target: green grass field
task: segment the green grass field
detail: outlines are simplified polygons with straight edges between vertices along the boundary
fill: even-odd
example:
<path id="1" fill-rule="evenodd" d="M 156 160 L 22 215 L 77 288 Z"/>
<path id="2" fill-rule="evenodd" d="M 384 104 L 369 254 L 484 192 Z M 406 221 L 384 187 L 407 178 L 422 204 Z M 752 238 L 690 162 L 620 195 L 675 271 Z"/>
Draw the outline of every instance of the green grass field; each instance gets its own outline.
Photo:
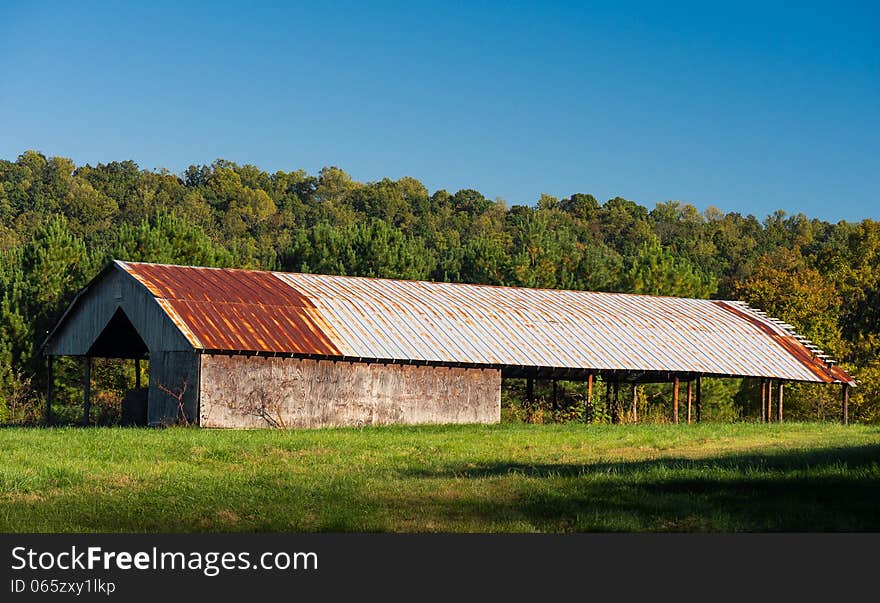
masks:
<path id="1" fill-rule="evenodd" d="M 113 428 L 0 429 L 0 532 L 418 531 L 539 532 L 598 531 L 880 531 L 880 427 L 807 424 L 767 425 L 752 424 L 681 426 L 600 426 L 503 424 L 490 426 L 398 427 L 301 431 L 222 431 L 178 428 L 159 430 Z"/>

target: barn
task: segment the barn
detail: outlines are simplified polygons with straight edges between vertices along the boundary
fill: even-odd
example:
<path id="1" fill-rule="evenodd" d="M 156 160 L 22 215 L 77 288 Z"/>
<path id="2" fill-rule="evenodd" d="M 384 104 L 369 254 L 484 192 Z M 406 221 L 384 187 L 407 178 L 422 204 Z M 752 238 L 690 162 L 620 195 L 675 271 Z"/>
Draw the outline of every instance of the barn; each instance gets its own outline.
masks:
<path id="1" fill-rule="evenodd" d="M 184 422 L 209 427 L 311 427 L 388 424 L 499 422 L 502 378 L 525 378 L 531 397 L 535 380 L 578 380 L 591 384 L 601 376 L 609 404 L 625 383 L 666 382 L 674 384 L 674 417 L 678 422 L 679 384 L 687 386 L 687 415 L 699 421 L 702 377 L 748 377 L 760 380 L 762 419 L 783 419 L 783 383 L 796 381 L 841 385 L 844 422 L 849 389 L 856 382 L 830 358 L 787 325 L 741 302 L 579 291 L 537 289 L 167 265 L 118 261 L 108 264 L 76 297 L 42 345 L 50 372 L 46 414 L 51 421 L 52 359 L 62 355 L 84 359 L 84 422 L 88 424 L 92 357 L 149 360 L 148 385 L 136 388 L 128 402 L 136 422 L 156 426 Z"/>

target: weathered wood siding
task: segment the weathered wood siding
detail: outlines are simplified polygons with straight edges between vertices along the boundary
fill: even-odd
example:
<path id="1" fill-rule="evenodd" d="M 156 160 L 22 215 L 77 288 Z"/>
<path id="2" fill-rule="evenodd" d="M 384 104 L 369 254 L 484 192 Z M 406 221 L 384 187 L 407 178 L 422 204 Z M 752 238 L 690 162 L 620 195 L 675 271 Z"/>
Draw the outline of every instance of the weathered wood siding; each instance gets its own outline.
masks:
<path id="1" fill-rule="evenodd" d="M 83 356 L 87 354 L 90 348 L 105 328 L 117 309 L 121 309 L 133 325 L 151 352 L 158 351 L 179 351 L 192 350 L 192 346 L 159 305 L 156 300 L 140 283 L 120 269 L 113 269 L 102 279 L 94 284 L 78 301 L 65 323 L 49 343 L 46 352 L 53 355 Z"/>
<path id="2" fill-rule="evenodd" d="M 396 424 L 495 423 L 500 420 L 500 396 L 501 376 L 498 370 L 338 362 L 306 359 L 212 355 L 201 355 L 200 424 L 205 427 L 249 428 L 270 426 L 287 427 L 316 427 Z"/>
<path id="3" fill-rule="evenodd" d="M 181 416 L 177 395 L 183 403 L 187 420 L 192 424 L 198 423 L 199 377 L 199 354 L 193 351 L 188 352 L 164 351 L 150 353 L 150 372 L 148 402 L 148 425 L 157 426 L 176 424 Z"/>

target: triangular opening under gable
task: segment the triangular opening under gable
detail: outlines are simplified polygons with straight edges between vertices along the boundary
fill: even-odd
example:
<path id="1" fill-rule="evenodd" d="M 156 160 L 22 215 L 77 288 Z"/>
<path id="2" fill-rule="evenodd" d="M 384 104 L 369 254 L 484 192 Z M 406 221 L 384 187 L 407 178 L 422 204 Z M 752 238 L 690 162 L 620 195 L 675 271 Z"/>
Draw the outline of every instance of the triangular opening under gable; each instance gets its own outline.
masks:
<path id="1" fill-rule="evenodd" d="M 123 358 L 132 359 L 145 357 L 148 353 L 148 349 L 145 343 L 122 309 L 118 308 L 101 333 L 89 349 L 88 355 L 93 357 L 112 358 Z"/>

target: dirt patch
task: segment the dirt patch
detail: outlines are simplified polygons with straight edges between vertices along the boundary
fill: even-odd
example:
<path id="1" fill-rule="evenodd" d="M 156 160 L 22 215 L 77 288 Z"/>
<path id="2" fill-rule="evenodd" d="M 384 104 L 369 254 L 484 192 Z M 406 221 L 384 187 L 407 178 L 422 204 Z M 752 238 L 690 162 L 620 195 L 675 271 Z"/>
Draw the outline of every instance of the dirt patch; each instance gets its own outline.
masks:
<path id="1" fill-rule="evenodd" d="M 0 497 L 0 500 L 5 500 L 11 503 L 38 503 L 43 502 L 45 498 L 44 495 L 36 492 L 26 492 L 22 493 L 12 492 Z"/>
<path id="2" fill-rule="evenodd" d="M 127 474 L 111 474 L 106 481 L 110 484 L 115 487 L 126 488 L 132 486 L 136 481 L 133 477 Z"/>
<path id="3" fill-rule="evenodd" d="M 238 523 L 241 521 L 241 517 L 236 513 L 229 509 L 224 509 L 219 511 L 216 515 L 218 519 L 225 523 Z"/>

